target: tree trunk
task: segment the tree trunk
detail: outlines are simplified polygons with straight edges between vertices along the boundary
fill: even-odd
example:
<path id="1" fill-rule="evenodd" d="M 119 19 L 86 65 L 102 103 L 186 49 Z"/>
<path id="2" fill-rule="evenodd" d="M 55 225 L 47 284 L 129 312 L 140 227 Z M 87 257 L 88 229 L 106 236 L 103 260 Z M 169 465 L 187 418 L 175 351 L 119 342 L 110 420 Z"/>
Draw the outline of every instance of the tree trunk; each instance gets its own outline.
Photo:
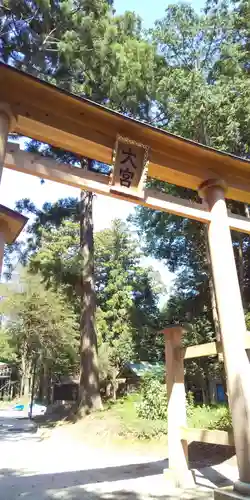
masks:
<path id="1" fill-rule="evenodd" d="M 28 397 L 29 396 L 30 388 L 30 378 L 28 373 L 27 372 L 22 375 L 22 394 L 24 397 Z"/>
<path id="2" fill-rule="evenodd" d="M 80 375 L 79 398 L 79 408 L 83 408 L 86 412 L 101 409 L 102 405 L 100 394 L 97 349 L 97 340 L 95 322 L 95 313 L 96 307 L 95 300 L 94 277 L 94 253 L 93 230 L 93 219 L 92 208 L 93 197 L 92 193 L 82 191 L 80 202 L 80 243 L 82 259 L 81 280 L 81 311 L 80 332 L 81 336 L 80 343 Z"/>
<path id="3" fill-rule="evenodd" d="M 35 389 L 36 377 L 37 361 L 37 357 L 33 362 L 32 373 L 32 377 L 31 394 L 30 409 L 29 414 L 29 418 L 31 419 L 33 415 L 32 412 L 33 412 L 33 408 L 35 395 Z"/>
<path id="4" fill-rule="evenodd" d="M 208 227 L 207 225 L 205 229 L 206 241 L 206 256 L 208 265 L 209 281 L 209 287 L 211 300 L 212 314 L 214 325 L 216 337 L 216 341 L 220 341 L 220 325 L 217 307 L 216 298 L 213 279 L 210 255 L 208 243 Z"/>
<path id="5" fill-rule="evenodd" d="M 21 363 L 22 367 L 21 386 L 21 396 L 27 397 L 29 396 L 30 388 L 30 375 L 31 367 L 29 361 L 28 363 L 24 355 L 22 357 Z"/>
<path id="6" fill-rule="evenodd" d="M 48 403 L 49 385 L 49 371 L 48 366 L 46 361 L 47 360 L 43 361 L 42 370 L 40 371 L 41 377 L 40 384 L 41 388 L 40 395 L 42 401 L 46 404 Z"/>
<path id="7" fill-rule="evenodd" d="M 243 245 L 243 238 L 242 234 L 238 234 L 237 236 L 238 242 L 237 252 L 238 254 L 237 258 L 238 264 L 238 274 L 240 289 L 242 298 L 243 306 L 244 307 L 245 307 L 244 294 L 244 264 Z"/>

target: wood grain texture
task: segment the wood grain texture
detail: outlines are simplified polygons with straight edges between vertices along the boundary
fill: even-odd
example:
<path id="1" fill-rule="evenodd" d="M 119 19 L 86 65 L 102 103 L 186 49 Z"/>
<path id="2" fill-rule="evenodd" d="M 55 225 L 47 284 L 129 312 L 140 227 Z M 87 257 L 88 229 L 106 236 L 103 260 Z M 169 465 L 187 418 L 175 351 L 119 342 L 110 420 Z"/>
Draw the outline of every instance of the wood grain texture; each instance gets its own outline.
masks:
<path id="1" fill-rule="evenodd" d="M 0 100 L 9 104 L 17 119 L 15 128 L 16 132 L 38 140 L 70 151 L 78 155 L 85 156 L 108 164 L 112 164 L 112 156 L 117 133 L 150 146 L 150 159 L 148 171 L 148 176 L 181 186 L 198 190 L 201 183 L 209 178 L 221 178 L 225 180 L 228 186 L 227 197 L 244 202 L 250 202 L 250 162 L 241 159 L 192 142 L 111 111 L 86 99 L 81 99 L 62 91 L 57 88 L 0 63 Z"/>
<path id="2" fill-rule="evenodd" d="M 86 189 L 101 194 L 132 202 L 150 208 L 181 216 L 205 223 L 209 223 L 210 219 L 210 213 L 205 203 L 196 203 L 166 194 L 156 190 L 146 189 L 143 198 L 139 197 L 129 196 L 121 190 L 115 189 L 111 186 L 109 177 L 98 173 L 89 172 L 76 167 L 65 164 L 59 163 L 52 159 L 45 158 L 38 154 L 24 152 L 20 150 L 18 144 L 8 143 L 4 166 L 6 168 L 35 176 L 41 178 L 57 182 L 81 189 Z M 229 222 L 231 229 L 250 234 L 250 222 L 247 218 L 235 216 L 229 212 Z"/>

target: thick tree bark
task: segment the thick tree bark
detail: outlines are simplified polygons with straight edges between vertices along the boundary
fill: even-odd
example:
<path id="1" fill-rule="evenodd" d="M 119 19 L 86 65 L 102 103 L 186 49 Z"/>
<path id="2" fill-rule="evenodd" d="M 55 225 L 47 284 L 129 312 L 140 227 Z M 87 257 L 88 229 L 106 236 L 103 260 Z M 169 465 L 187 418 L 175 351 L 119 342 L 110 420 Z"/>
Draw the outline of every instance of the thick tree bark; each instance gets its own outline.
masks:
<path id="1" fill-rule="evenodd" d="M 242 234 L 239 234 L 238 237 L 237 257 L 236 261 L 237 261 L 238 274 L 240 289 L 242 298 L 243 306 L 244 307 L 245 306 L 244 295 L 244 264 L 243 245 L 243 239 Z"/>
<path id="2" fill-rule="evenodd" d="M 25 396 L 23 397 L 27 397 L 29 396 L 30 388 L 31 367 L 31 363 L 27 361 L 25 355 L 23 355 L 21 361 L 22 368 L 21 385 L 21 395 Z"/>
<path id="3" fill-rule="evenodd" d="M 42 401 L 46 404 L 50 403 L 49 402 L 49 384 L 50 378 L 49 367 L 46 361 L 47 360 L 44 360 L 40 372 L 40 397 Z"/>
<path id="4" fill-rule="evenodd" d="M 80 203 L 80 243 L 82 258 L 81 281 L 81 317 L 80 328 L 81 332 L 80 351 L 80 375 L 79 398 L 79 409 L 83 408 L 86 412 L 101 409 L 102 405 L 100 394 L 97 349 L 97 340 L 95 322 L 95 312 L 96 308 L 94 282 L 94 253 L 93 230 L 93 224 L 92 205 L 93 197 L 92 193 L 82 191 Z"/>
<path id="5" fill-rule="evenodd" d="M 211 302 L 212 314 L 214 325 L 216 337 L 216 341 L 220 341 L 220 326 L 218 313 L 216 299 L 212 272 L 210 254 L 209 250 L 208 241 L 208 227 L 205 228 L 206 242 L 206 257 L 208 265 L 209 279 L 209 287 Z"/>

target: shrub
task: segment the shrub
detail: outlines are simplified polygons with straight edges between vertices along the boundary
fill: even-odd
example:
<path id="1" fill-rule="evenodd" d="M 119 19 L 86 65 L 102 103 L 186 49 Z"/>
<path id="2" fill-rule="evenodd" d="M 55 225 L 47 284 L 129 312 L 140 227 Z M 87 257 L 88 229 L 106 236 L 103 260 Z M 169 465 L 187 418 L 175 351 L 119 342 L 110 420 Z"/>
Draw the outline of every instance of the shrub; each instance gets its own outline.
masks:
<path id="1" fill-rule="evenodd" d="M 167 408 L 168 404 L 167 397 L 166 386 L 159 376 L 148 374 L 143 377 L 141 388 L 141 399 L 137 406 L 137 416 L 141 419 L 145 420 L 143 432 L 140 428 L 138 437 L 143 438 L 142 434 L 148 437 L 154 437 L 161 434 L 166 434 L 167 430 Z M 232 422 L 230 412 L 228 407 L 223 405 L 218 406 L 214 405 L 205 405 L 199 406 L 195 405 L 192 392 L 188 392 L 186 396 L 186 404 L 188 424 L 189 427 L 226 430 L 232 429 Z M 152 421 L 149 426 L 146 421 Z"/>
<path id="2" fill-rule="evenodd" d="M 189 418 L 193 416 L 195 410 L 195 406 L 194 395 L 191 391 L 188 391 L 186 397 L 186 404 L 187 418 Z"/>
<path id="3" fill-rule="evenodd" d="M 143 377 L 141 388 L 141 400 L 137 407 L 137 411 L 138 417 L 148 420 L 167 420 L 167 400 L 166 385 L 162 383 L 159 377 L 151 374 L 148 374 Z"/>
<path id="4" fill-rule="evenodd" d="M 223 405 L 220 409 L 220 413 L 218 410 L 218 415 L 216 419 L 212 422 L 210 422 L 209 429 L 218 429 L 228 431 L 232 429 L 232 419 L 230 411 L 228 407 L 224 406 Z"/>
<path id="5" fill-rule="evenodd" d="M 188 426 L 196 428 L 207 429 L 229 430 L 232 428 L 232 424 L 230 412 L 228 407 L 224 405 L 204 405 L 200 406 L 194 406 L 193 410 L 190 414 L 188 412 Z"/>

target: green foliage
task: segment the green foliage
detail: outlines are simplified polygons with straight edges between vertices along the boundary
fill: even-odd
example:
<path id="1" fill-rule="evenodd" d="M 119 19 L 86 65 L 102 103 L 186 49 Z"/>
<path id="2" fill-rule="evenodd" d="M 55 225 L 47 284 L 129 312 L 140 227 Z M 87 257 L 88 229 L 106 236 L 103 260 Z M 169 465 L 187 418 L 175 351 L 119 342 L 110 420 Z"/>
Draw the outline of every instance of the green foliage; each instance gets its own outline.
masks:
<path id="1" fill-rule="evenodd" d="M 167 420 L 159 420 L 137 419 L 137 422 L 134 422 L 133 425 L 129 424 L 123 426 L 118 435 L 128 438 L 132 439 L 145 440 L 150 440 L 159 439 L 167 435 Z"/>
<path id="2" fill-rule="evenodd" d="M 227 431 L 232 429 L 232 422 L 229 408 L 225 405 L 204 405 L 200 406 L 194 406 L 192 413 L 188 415 L 188 426 L 191 427 L 203 429 L 216 429 L 223 430 Z"/>
<path id="3" fill-rule="evenodd" d="M 81 273 L 83 265 L 80 252 L 79 229 L 79 224 L 70 220 L 64 220 L 58 228 L 54 227 L 42 228 L 40 225 L 40 242 L 31 256 L 29 260 L 29 267 L 32 273 L 40 272 L 42 275 L 47 287 L 57 290 L 62 288 L 74 305 L 77 311 L 77 305 L 79 314 L 79 300 Z"/>
<path id="4" fill-rule="evenodd" d="M 158 324 L 158 313 L 157 300 L 160 287 L 150 270 L 140 267 L 140 253 L 138 249 L 138 242 L 131 236 L 128 226 L 119 220 L 115 220 L 112 224 L 111 229 L 107 229 L 95 235 L 95 269 L 98 312 L 97 317 L 98 338 L 110 346 L 111 364 L 117 368 L 121 367 L 124 362 L 132 360 L 136 357 L 152 360 L 157 354 L 157 348 L 155 344 L 155 335 Z M 144 341 L 143 350 L 140 346 L 144 333 L 147 328 L 147 337 Z"/>
<path id="5" fill-rule="evenodd" d="M 157 22 L 151 32 L 151 37 L 163 58 L 160 75 L 156 89 L 157 115 L 155 121 L 157 125 L 182 136 L 248 158 L 250 141 L 249 130 L 249 73 L 247 65 L 249 58 L 249 2 L 238 2 L 208 1 L 204 13 L 199 14 L 189 5 L 181 3 L 167 6 L 165 17 Z M 185 339 L 190 344 L 203 343 L 214 339 L 216 315 L 211 303 L 211 294 L 212 286 L 207 241 L 206 227 L 194 221 L 139 207 L 133 219 L 147 254 L 163 260 L 170 270 L 176 272 L 176 282 L 169 301 L 162 313 L 162 318 L 167 323 L 184 322 L 192 325 Z M 244 303 L 246 310 L 250 309 L 249 280 L 249 236 L 239 236 L 232 234 Z M 187 189 L 153 181 L 150 184 L 167 193 L 198 202 L 197 193 Z M 204 362 L 188 364 L 187 369 L 193 373 L 198 370 L 205 381 L 211 365 L 210 360 Z M 248 208 L 239 203 L 227 202 L 233 212 L 245 215 L 249 213 Z"/>
<path id="6" fill-rule="evenodd" d="M 250 142 L 250 96 L 249 91 L 250 9 L 248 0 L 236 1 L 208 0 L 203 13 L 199 14 L 189 5 L 181 3 L 167 6 L 164 16 L 147 35 L 142 30 L 141 21 L 134 13 L 128 12 L 121 17 L 112 13 L 112 3 L 104 0 L 83 0 L 29 1 L 5 0 L 1 6 L 0 31 L 0 55 L 2 60 L 81 96 L 85 95 L 95 101 L 183 136 L 223 150 L 249 158 Z M 186 336 L 186 343 L 202 343 L 213 339 L 215 317 L 210 298 L 211 278 L 205 226 L 193 221 L 139 207 L 134 220 L 147 253 L 163 260 L 177 276 L 170 300 L 159 321 L 157 303 L 159 289 L 150 271 L 141 268 L 135 242 L 129 241 L 128 232 L 119 226 L 96 237 L 96 273 L 98 343 L 103 345 L 105 372 L 109 372 L 111 366 L 119 367 L 127 358 L 158 359 L 163 355 L 163 338 L 155 334 L 160 324 L 182 322 L 191 324 Z M 65 294 L 76 314 L 80 317 L 80 298 L 83 294 L 82 281 L 88 273 L 78 246 L 78 223 L 77 200 L 62 200 L 53 206 L 47 205 L 42 212 L 26 202 L 26 208 L 36 215 L 35 223 L 30 228 L 30 236 L 24 252 L 22 246 L 15 245 L 14 250 L 26 263 L 32 253 L 30 269 L 41 272 L 45 285 L 53 291 Z M 249 264 L 250 260 L 249 236 L 232 235 L 245 309 L 250 310 Z M 84 161 L 69 153 L 33 142 L 31 148 L 71 164 Z M 165 192 L 198 202 L 198 193 L 150 180 L 151 185 Z M 201 385 L 210 370 L 220 370 L 208 360 L 188 363 L 189 376 L 199 373 Z M 249 214 L 249 208 L 239 203 L 227 202 L 233 211 L 242 215 Z M 87 159 L 88 167 L 108 172 L 107 168 Z"/>
<path id="7" fill-rule="evenodd" d="M 98 348 L 98 359 L 99 373 L 99 377 L 101 382 L 106 382 L 109 380 L 113 380 L 116 374 L 114 370 L 114 367 L 112 363 L 112 350 L 108 343 L 102 342 L 100 342 Z"/>
<path id="8" fill-rule="evenodd" d="M 167 399 L 166 385 L 162 383 L 159 377 L 152 375 L 147 374 L 143 378 L 141 389 L 141 400 L 138 406 L 138 417 L 148 420 L 167 420 L 167 408 L 168 404 Z"/>
<path id="9" fill-rule="evenodd" d="M 97 0 L 90 2 L 86 0 L 78 0 L 73 3 L 68 0 L 62 0 L 50 2 L 45 1 L 35 5 L 27 1 L 21 2 L 13 0 L 5 0 L 0 27 L 0 55 L 3 60 L 54 83 L 79 95 L 85 95 L 95 101 L 102 102 L 113 108 L 138 117 L 148 118 L 155 87 L 155 69 L 158 63 L 158 59 L 154 45 L 147 42 L 143 35 L 140 19 L 133 12 L 127 12 L 122 16 L 114 16 L 111 7 L 111 2 L 104 0 Z"/>
<path id="10" fill-rule="evenodd" d="M 15 361 L 16 359 L 15 345 L 13 343 L 10 334 L 9 334 L 7 329 L 2 327 L 0 331 L 0 361 L 3 362 L 8 362 Z"/>
<path id="11" fill-rule="evenodd" d="M 232 425 L 232 419 L 231 414 L 229 408 L 225 406 L 226 407 L 221 407 L 218 412 L 218 416 L 215 421 L 210 424 L 209 428 L 213 429 L 214 428 L 227 431 L 232 430 L 233 426 Z"/>
<path id="12" fill-rule="evenodd" d="M 124 362 L 132 360 L 136 358 L 148 360 L 157 359 L 162 355 L 162 341 L 156 333 L 159 327 L 157 299 L 162 286 L 157 276 L 153 274 L 151 269 L 142 268 L 140 264 L 140 254 L 137 240 L 131 236 L 128 225 L 116 219 L 110 228 L 94 234 L 95 252 L 95 284 L 97 308 L 96 316 L 97 334 L 99 350 L 101 379 L 106 372 L 108 378 L 113 378 Z M 31 228 L 31 235 L 34 235 L 36 248 L 32 250 L 28 261 L 30 272 L 35 273 L 40 272 L 47 288 L 64 293 L 74 309 L 78 318 L 80 313 L 80 300 L 81 278 L 85 272 L 85 266 L 80 252 L 79 235 L 79 223 L 74 220 L 76 211 L 71 211 L 73 201 L 61 200 L 53 206 L 49 205 L 38 212 L 34 205 L 32 209 L 38 214 Z M 32 205 L 26 201 L 26 207 Z M 55 218 L 52 217 L 55 209 Z"/>
<path id="13" fill-rule="evenodd" d="M 112 438 L 116 437 L 124 438 L 130 442 L 138 440 L 141 441 L 155 441 L 160 439 L 167 444 L 167 437 L 168 427 L 167 418 L 161 419 L 144 418 L 138 416 L 138 407 L 141 401 L 141 393 L 133 393 L 114 402 L 106 404 L 102 416 L 102 425 L 105 429 L 105 420 L 107 427 L 107 432 L 110 431 Z M 229 411 L 227 407 L 223 405 L 210 405 L 197 406 L 193 404 L 193 400 L 191 395 L 187 395 L 188 403 L 192 411 L 188 416 L 188 426 L 191 427 L 206 429 L 214 429 L 231 430 Z"/>
<path id="14" fill-rule="evenodd" d="M 45 363 L 56 372 L 64 373 L 64 371 L 75 370 L 77 359 L 76 341 L 77 329 L 76 317 L 69 305 L 65 303 L 65 297 L 62 293 L 46 289 L 41 280 L 40 275 L 34 275 L 24 272 L 18 283 L 10 284 L 6 286 L 2 285 L 2 293 L 4 298 L 1 302 L 1 312 L 6 318 L 6 323 L 5 327 L 11 345 L 15 347 L 15 352 L 17 360 L 27 365 L 32 365 L 36 360 L 42 365 Z"/>
<path id="15" fill-rule="evenodd" d="M 126 225 L 119 220 L 115 220 L 111 228 L 96 234 L 95 239 L 95 263 L 97 298 L 98 309 L 97 314 L 97 323 L 98 337 L 100 345 L 99 352 L 103 355 L 102 345 L 106 346 L 105 351 L 108 355 L 111 372 L 113 378 L 120 368 L 126 362 L 142 356 L 150 358 L 155 355 L 154 339 L 157 328 L 157 284 L 151 275 L 150 270 L 141 268 L 139 260 L 140 254 L 137 249 L 137 241 L 132 238 Z M 144 340 L 145 351 L 139 346 L 147 328 L 148 336 Z"/>
<path id="16" fill-rule="evenodd" d="M 159 435 L 167 433 L 167 405 L 168 407 L 166 387 L 161 378 L 157 376 L 147 374 L 143 379 L 140 394 L 141 399 L 137 405 L 137 415 L 140 419 L 149 420 L 152 424 L 149 431 L 148 426 L 145 427 L 145 432 L 144 437 L 155 437 Z M 186 397 L 186 406 L 188 427 L 227 430 L 232 429 L 232 422 L 229 408 L 225 405 L 215 406 L 217 405 L 204 405 L 200 406 L 195 405 L 193 394 L 189 391 Z"/>
<path id="17" fill-rule="evenodd" d="M 186 395 L 186 406 L 187 416 L 188 418 L 192 417 L 195 411 L 195 407 L 194 396 L 192 392 L 190 391 L 188 391 Z"/>
<path id="18" fill-rule="evenodd" d="M 167 435 L 167 420 L 151 420 L 138 417 L 138 405 L 141 399 L 141 394 L 134 393 L 126 397 L 118 400 L 111 405 L 109 403 L 109 408 L 106 416 L 109 417 L 109 414 L 119 421 L 118 430 L 114 429 L 113 433 L 118 432 L 119 437 L 128 439 L 132 441 L 135 440 L 153 440 L 161 438 Z"/>
<path id="19" fill-rule="evenodd" d="M 141 388 L 141 399 L 138 405 L 137 410 L 138 417 L 148 420 L 163 420 L 167 423 L 167 411 L 168 403 L 166 385 L 164 382 L 164 374 L 154 375 L 150 374 L 146 374 L 143 378 Z M 195 407 L 193 394 L 189 391 L 186 397 L 186 405 L 187 417 L 192 419 L 193 416 L 196 412 L 196 407 Z"/>
<path id="20" fill-rule="evenodd" d="M 112 431 L 113 436 L 117 433 L 120 437 L 132 440 L 156 440 L 166 438 L 168 429 L 167 426 L 168 425 L 166 415 L 162 418 L 152 419 L 150 409 L 145 416 L 139 416 L 138 413 L 142 399 L 141 393 L 133 393 L 133 394 L 106 405 L 102 418 L 107 420 L 107 424 L 110 428 L 113 422 L 114 427 Z M 228 407 L 223 405 L 218 406 L 214 405 L 210 405 L 197 406 L 193 404 L 193 399 L 190 392 L 187 396 L 188 427 L 207 429 L 231 430 L 231 418 L 229 412 Z M 164 395 L 166 401 L 166 390 L 164 385 Z M 153 407 L 155 400 L 152 400 Z"/>
<path id="21" fill-rule="evenodd" d="M 45 0 L 36 5 L 25 1 L 20 8 L 15 0 L 4 0 L 4 18 L 0 25 L 0 47 L 3 60 L 80 96 L 84 95 L 96 101 L 128 114 L 147 119 L 149 115 L 155 83 L 154 73 L 156 48 L 142 39 L 141 22 L 132 12 L 116 18 L 111 10 L 112 1 L 102 0 L 79 0 L 73 2 L 66 0 L 49 2 Z M 46 284 L 54 289 L 63 288 L 80 316 L 81 344 L 81 370 L 80 387 L 88 380 L 96 376 L 97 366 L 93 366 L 96 355 L 95 308 L 95 293 L 93 283 L 93 241 L 92 194 L 82 192 L 80 207 L 80 248 L 72 260 L 67 235 L 64 231 L 64 240 L 67 246 L 68 254 L 64 253 L 55 236 L 45 254 L 39 253 L 40 262 L 34 257 L 32 264 L 33 270 L 42 268 L 45 274 Z M 114 296 L 110 302 L 109 316 L 112 310 L 118 312 L 108 319 L 105 311 L 107 324 L 112 323 L 113 328 L 112 351 L 112 363 L 117 366 L 133 352 L 132 328 L 130 324 L 131 292 L 123 272 L 118 274 L 113 271 L 113 281 L 119 281 L 120 293 L 113 293 L 110 275 L 109 292 Z M 97 170 L 95 162 L 90 159 L 77 158 L 77 156 L 33 142 L 28 149 L 37 150 L 46 156 L 52 156 L 68 163 L 76 163 Z M 28 241 L 25 258 L 34 250 L 34 243 L 39 242 L 41 225 L 33 228 L 35 233 L 34 241 Z M 89 351 L 86 347 L 91 342 L 92 356 L 88 355 Z M 106 166 L 99 166 L 101 171 L 109 171 Z M 50 230 L 47 223 L 47 239 Z M 88 373 L 92 365 L 92 374 Z M 62 264 L 62 253 L 65 257 Z M 75 221 L 70 217 L 70 223 Z M 56 258 L 57 249 L 60 252 Z M 51 266 L 51 256 L 54 260 Z"/>

